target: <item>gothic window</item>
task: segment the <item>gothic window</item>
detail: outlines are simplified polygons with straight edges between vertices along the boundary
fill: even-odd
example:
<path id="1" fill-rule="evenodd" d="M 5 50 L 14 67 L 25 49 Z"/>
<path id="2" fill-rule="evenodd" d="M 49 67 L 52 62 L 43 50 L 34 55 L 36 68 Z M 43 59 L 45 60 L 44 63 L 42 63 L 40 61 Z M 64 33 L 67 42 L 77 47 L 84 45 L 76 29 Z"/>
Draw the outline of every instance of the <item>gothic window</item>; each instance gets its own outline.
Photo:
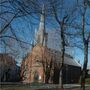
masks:
<path id="1" fill-rule="evenodd" d="M 40 57 L 37 55 L 35 58 L 35 62 L 37 63 L 41 63 Z"/>

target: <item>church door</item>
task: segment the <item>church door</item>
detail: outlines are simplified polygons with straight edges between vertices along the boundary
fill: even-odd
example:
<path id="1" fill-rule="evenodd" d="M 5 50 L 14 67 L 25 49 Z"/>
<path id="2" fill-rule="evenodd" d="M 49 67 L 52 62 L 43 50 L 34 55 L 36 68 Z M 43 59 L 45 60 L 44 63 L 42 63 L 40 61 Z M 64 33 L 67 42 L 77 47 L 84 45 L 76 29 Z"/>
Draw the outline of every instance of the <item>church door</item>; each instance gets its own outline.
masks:
<path id="1" fill-rule="evenodd" d="M 39 82 L 39 74 L 36 70 L 34 73 L 34 82 Z"/>

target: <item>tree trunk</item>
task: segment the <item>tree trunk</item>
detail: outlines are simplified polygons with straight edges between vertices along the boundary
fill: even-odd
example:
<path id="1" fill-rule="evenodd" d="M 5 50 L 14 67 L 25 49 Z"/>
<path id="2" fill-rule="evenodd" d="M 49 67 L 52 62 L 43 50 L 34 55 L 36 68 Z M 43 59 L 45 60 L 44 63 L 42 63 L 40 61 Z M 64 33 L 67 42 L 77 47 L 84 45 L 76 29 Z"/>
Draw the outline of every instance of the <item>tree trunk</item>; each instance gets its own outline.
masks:
<path id="1" fill-rule="evenodd" d="M 81 82 L 81 86 L 82 90 L 85 90 L 85 81 L 87 68 L 88 58 L 88 44 L 85 40 L 84 49 L 84 61 L 82 73 Z"/>
<path id="2" fill-rule="evenodd" d="M 48 84 L 49 82 L 50 75 L 50 71 L 46 71 L 45 78 L 45 83 Z"/>
<path id="3" fill-rule="evenodd" d="M 81 78 L 81 86 L 82 90 L 85 90 L 85 80 L 87 67 L 88 59 L 88 39 L 86 39 L 85 34 L 85 13 L 83 13 L 82 18 L 82 36 L 83 40 L 84 52 L 84 61 L 82 73 Z"/>
<path id="4" fill-rule="evenodd" d="M 64 30 L 64 18 L 61 24 L 61 62 L 60 75 L 60 82 L 62 90 L 63 88 L 63 74 L 62 76 L 63 68 L 64 60 L 65 48 L 65 43 Z"/>

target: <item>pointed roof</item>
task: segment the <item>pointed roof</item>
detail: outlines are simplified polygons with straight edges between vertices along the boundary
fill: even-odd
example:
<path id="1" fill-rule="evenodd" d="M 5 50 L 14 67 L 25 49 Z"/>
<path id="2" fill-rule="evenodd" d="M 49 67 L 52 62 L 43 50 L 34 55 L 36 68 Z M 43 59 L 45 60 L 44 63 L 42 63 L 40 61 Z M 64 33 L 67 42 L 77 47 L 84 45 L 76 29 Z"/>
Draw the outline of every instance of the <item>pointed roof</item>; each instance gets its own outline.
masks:
<path id="1" fill-rule="evenodd" d="M 44 10 L 44 6 L 43 6 L 40 19 L 39 28 L 38 29 L 39 31 L 44 30 L 45 26 L 45 15 Z"/>
<path id="2" fill-rule="evenodd" d="M 40 20 L 39 26 L 37 32 L 35 30 L 35 35 L 36 43 L 39 43 L 43 45 L 44 39 L 45 27 L 45 20 L 44 7 L 42 9 Z"/>

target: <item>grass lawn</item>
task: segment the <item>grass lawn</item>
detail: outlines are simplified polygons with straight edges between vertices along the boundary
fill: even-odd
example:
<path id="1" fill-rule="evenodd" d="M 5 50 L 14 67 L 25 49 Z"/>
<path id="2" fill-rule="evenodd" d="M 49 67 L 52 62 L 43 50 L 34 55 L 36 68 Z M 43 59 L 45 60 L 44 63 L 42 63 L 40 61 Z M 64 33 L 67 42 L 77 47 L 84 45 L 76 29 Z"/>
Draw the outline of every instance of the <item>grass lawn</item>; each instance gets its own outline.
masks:
<path id="1" fill-rule="evenodd" d="M 6 87 L 2 86 L 4 87 L 0 87 L 0 90 L 60 90 L 62 89 L 54 88 L 47 88 L 49 87 L 45 88 L 34 87 L 24 86 L 4 86 Z M 66 89 L 65 88 L 65 90 L 66 90 Z"/>
<path id="2" fill-rule="evenodd" d="M 90 78 L 87 78 L 86 80 L 86 84 L 89 84 L 90 86 Z"/>

